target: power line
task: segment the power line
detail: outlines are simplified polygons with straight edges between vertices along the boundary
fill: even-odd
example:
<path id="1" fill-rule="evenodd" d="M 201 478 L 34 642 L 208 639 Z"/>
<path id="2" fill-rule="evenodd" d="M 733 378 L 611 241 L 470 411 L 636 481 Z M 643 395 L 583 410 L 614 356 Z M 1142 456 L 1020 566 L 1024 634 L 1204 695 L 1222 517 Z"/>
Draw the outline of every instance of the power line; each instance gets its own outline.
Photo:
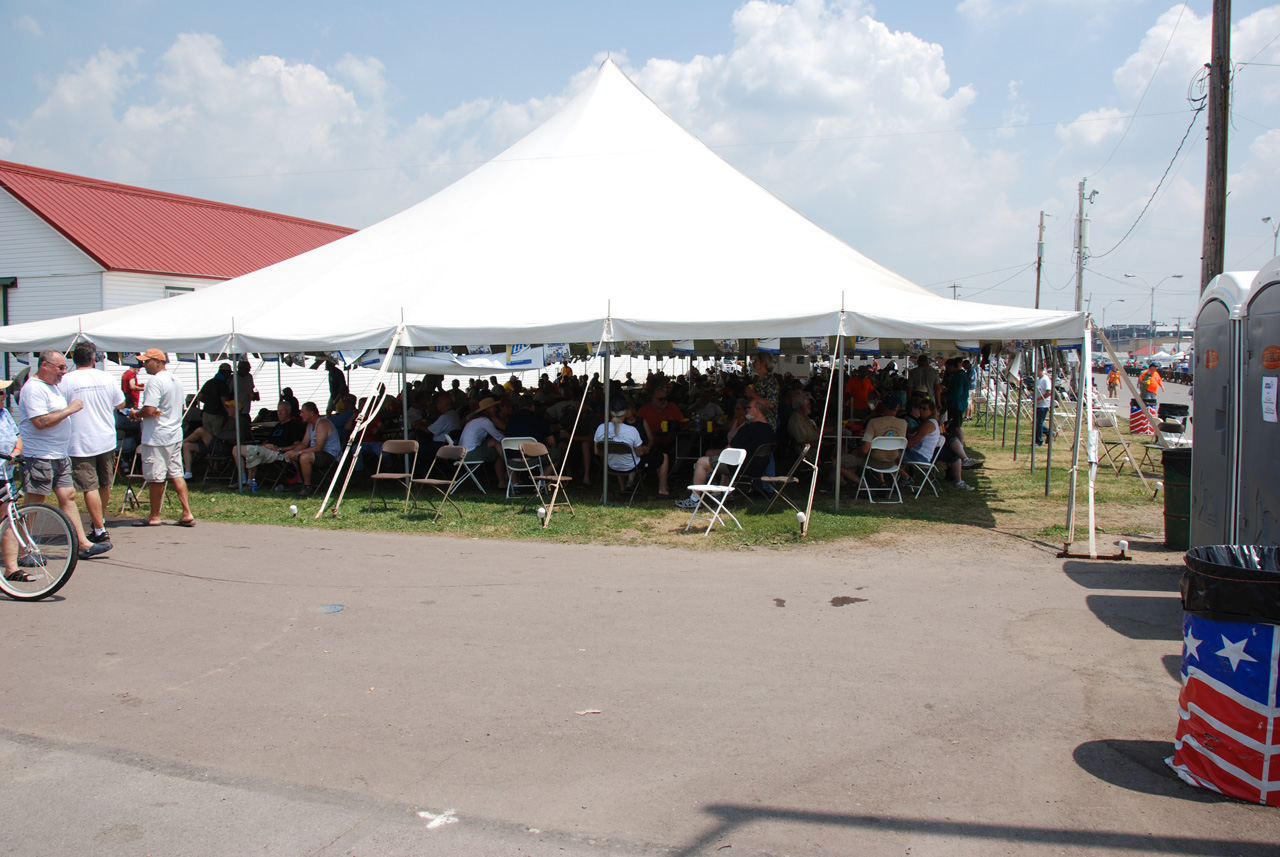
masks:
<path id="1" fill-rule="evenodd" d="M 1139 110 L 1148 92 L 1156 77 L 1179 26 L 1181 20 L 1187 8 L 1188 3 L 1184 2 L 1164 48 L 1138 101 L 1134 108 L 1135 113 Z M 1130 131 L 1133 121 L 1132 116 L 1126 125 L 1123 133 L 1105 162 L 1089 178 L 1093 178 L 1103 171 L 1114 157 Z"/>
<path id="2" fill-rule="evenodd" d="M 1101 258 L 1106 256 L 1118 249 L 1136 228 L 1154 201 L 1170 171 L 1173 167 L 1200 114 L 1204 111 L 1205 107 L 1201 106 L 1195 110 L 1190 123 L 1172 158 L 1167 166 L 1151 196 L 1133 223 L 1118 242 L 1106 252 L 1098 254 L 1094 254 L 1092 258 Z"/>

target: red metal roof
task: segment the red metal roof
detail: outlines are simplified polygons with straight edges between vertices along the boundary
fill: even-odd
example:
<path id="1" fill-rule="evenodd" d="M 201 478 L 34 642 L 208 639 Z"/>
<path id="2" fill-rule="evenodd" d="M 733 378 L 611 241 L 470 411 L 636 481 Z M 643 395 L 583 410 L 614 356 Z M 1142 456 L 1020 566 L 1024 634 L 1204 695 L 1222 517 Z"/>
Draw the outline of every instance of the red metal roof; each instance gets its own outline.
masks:
<path id="1" fill-rule="evenodd" d="M 221 279 L 242 275 L 297 255 L 352 233 L 354 229 L 196 198 L 162 192 L 0 161 L 0 185 L 107 270 L 176 274 Z"/>

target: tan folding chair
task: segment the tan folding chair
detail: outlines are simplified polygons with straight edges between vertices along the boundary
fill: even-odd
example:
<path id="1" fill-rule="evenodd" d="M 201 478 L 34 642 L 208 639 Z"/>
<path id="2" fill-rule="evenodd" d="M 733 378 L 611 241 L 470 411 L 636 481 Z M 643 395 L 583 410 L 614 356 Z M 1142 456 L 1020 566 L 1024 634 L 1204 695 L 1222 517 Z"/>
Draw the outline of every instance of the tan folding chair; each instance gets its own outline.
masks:
<path id="1" fill-rule="evenodd" d="M 738 448 L 729 448 L 722 451 L 706 484 L 688 486 L 689 490 L 699 499 L 684 530 L 687 532 L 694 520 L 707 520 L 709 525 L 703 536 L 709 535 L 717 521 L 724 525 L 722 513 L 732 519 L 741 531 L 741 524 L 731 511 L 725 508 L 725 502 L 735 489 L 734 485 L 746 459 L 746 450 Z M 717 484 L 717 478 L 723 466 L 728 476 L 726 484 Z M 705 505 L 709 515 L 698 515 Z"/>
<path id="2" fill-rule="evenodd" d="M 546 529 L 553 514 L 558 497 L 562 495 L 571 515 L 576 516 L 567 493 L 564 488 L 564 483 L 572 480 L 571 476 L 563 475 L 556 467 L 545 444 L 534 441 L 521 444 L 520 451 L 526 471 L 532 474 L 537 499 L 543 512 L 541 526 Z"/>
<path id="3" fill-rule="evenodd" d="M 412 490 L 412 480 L 419 448 L 418 440 L 384 440 L 382 444 L 382 453 L 378 458 L 378 463 L 375 473 L 371 475 L 372 484 L 368 510 L 372 510 L 374 499 L 380 483 L 389 481 L 398 482 L 406 489 L 405 510 L 407 514 Z M 388 471 L 382 469 L 389 456 L 394 463 Z M 387 509 L 386 498 L 382 497 L 384 508 Z M 402 470 L 405 466 L 406 457 L 408 465 L 406 470 Z"/>
<path id="4" fill-rule="evenodd" d="M 430 487 L 440 493 L 442 499 L 432 502 L 429 498 L 423 502 L 434 512 L 433 523 L 438 522 L 446 500 L 463 518 L 461 510 L 451 496 L 458 482 L 467 471 L 462 465 L 467 452 L 466 447 L 449 445 L 439 448 L 425 476 L 420 478 L 411 478 L 409 486 L 421 485 Z M 446 467 L 453 468 L 450 475 L 447 479 L 441 475 Z M 411 496 L 412 510 L 417 508 L 418 500 Z"/>
<path id="5" fill-rule="evenodd" d="M 798 512 L 802 510 L 785 494 L 787 488 L 801 480 L 795 474 L 802 464 L 810 468 L 816 469 L 815 465 L 806 459 L 811 447 L 807 442 L 800 447 L 799 454 L 786 474 L 781 476 L 763 476 L 758 479 L 760 483 L 773 486 L 774 490 L 773 495 L 765 510 L 765 514 L 769 513 L 773 505 L 780 499 L 794 510 Z"/>
<path id="6" fill-rule="evenodd" d="M 868 455 L 864 462 L 860 480 L 855 496 L 855 500 L 865 489 L 869 501 L 874 504 L 873 491 L 885 491 L 890 498 L 896 494 L 898 500 L 892 501 L 887 499 L 883 502 L 903 503 L 897 477 L 903 453 L 907 445 L 907 437 L 887 436 L 872 438 Z M 876 450 L 891 451 L 896 453 L 891 464 L 879 463 L 872 457 Z M 873 488 L 869 476 L 874 473 L 879 479 L 887 479 L 888 484 Z"/>

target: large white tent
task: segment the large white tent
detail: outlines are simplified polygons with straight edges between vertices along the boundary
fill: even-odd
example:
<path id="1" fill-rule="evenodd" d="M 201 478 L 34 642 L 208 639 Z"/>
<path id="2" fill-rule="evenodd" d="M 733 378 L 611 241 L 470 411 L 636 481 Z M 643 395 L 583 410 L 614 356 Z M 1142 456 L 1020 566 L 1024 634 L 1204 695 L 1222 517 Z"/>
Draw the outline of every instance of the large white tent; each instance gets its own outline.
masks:
<path id="1" fill-rule="evenodd" d="M 864 256 L 811 222 L 734 169 L 660 110 L 608 60 L 585 89 L 552 118 L 509 149 L 433 197 L 374 226 L 299 256 L 186 296 L 102 312 L 0 328 L 0 349 L 17 352 L 68 346 L 80 334 L 109 351 L 151 346 L 182 352 L 282 352 L 428 346 L 854 335 L 895 339 L 1080 339 L 1085 315 L 944 300 Z"/>

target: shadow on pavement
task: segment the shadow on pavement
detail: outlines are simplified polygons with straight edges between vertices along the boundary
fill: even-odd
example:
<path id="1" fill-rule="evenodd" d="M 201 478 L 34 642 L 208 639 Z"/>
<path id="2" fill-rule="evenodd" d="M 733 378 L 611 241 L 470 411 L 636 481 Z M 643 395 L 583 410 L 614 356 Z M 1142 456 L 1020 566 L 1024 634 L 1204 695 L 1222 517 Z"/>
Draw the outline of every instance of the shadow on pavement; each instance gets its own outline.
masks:
<path id="1" fill-rule="evenodd" d="M 1176 564 L 1156 564 L 1133 561 L 1087 561 L 1069 560 L 1063 564 L 1063 571 L 1069 579 L 1083 587 L 1090 589 L 1177 592 L 1184 567 L 1180 562 Z"/>
<path id="2" fill-rule="evenodd" d="M 1070 849 L 1103 849 L 1149 854 L 1205 855 L 1209 857 L 1236 857 L 1243 854 L 1274 854 L 1274 842 L 1152 835 L 1146 832 L 1134 832 L 1027 826 L 881 815 L 833 813 L 732 804 L 707 805 L 704 810 L 719 821 L 699 837 L 674 853 L 678 857 L 715 853 L 724 846 L 716 842 L 748 825 L 774 822 L 867 829 L 871 831 L 990 841 L 1042 844 Z M 1228 800 L 1208 792 L 1201 793 L 1177 781 L 1170 772 L 1163 791 L 1153 793 L 1202 801 Z M 1171 745 L 1158 742 L 1118 742 L 1122 744 L 1149 745 L 1145 752 L 1154 758 L 1159 748 L 1171 754 Z M 1156 774 L 1144 770 L 1145 777 L 1155 780 Z"/>
<path id="3" fill-rule="evenodd" d="M 1091 595 L 1086 596 L 1086 604 L 1096 617 L 1113 630 L 1132 639 L 1147 640 L 1182 641 L 1182 616 L 1181 599 L 1178 595 L 1158 596 Z"/>
<path id="4" fill-rule="evenodd" d="M 1200 803 L 1225 803 L 1232 799 L 1207 790 L 1195 788 L 1182 782 L 1163 761 L 1174 753 L 1173 742 L 1105 739 L 1081 743 L 1073 753 L 1074 760 L 1081 768 L 1102 781 L 1134 792 Z"/>

